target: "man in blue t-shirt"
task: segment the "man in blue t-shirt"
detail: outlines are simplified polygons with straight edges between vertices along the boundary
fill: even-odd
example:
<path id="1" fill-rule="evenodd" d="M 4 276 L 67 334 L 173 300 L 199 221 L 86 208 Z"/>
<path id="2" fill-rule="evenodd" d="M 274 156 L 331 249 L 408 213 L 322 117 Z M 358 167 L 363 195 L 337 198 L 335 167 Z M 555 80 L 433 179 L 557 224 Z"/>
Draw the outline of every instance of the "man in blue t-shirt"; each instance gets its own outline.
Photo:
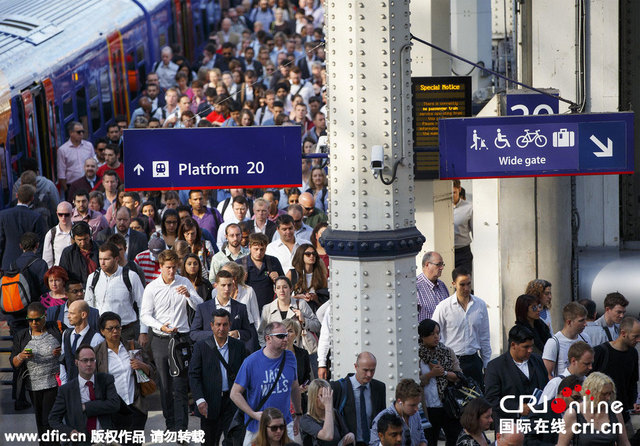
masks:
<path id="1" fill-rule="evenodd" d="M 281 322 L 270 322 L 265 329 L 265 348 L 250 355 L 242 364 L 230 393 L 230 397 L 237 407 L 247 414 L 245 422 L 249 420 L 243 446 L 247 446 L 251 444 L 258 430 L 260 417 L 264 408 L 273 407 L 278 409 L 283 413 L 290 439 L 299 433 L 299 420 L 302 415 L 300 390 L 297 378 L 297 368 L 295 356 L 292 352 L 287 350 L 287 330 Z M 274 385 L 284 354 L 284 367 L 281 375 L 273 391 L 262 406 L 258 407 L 260 401 L 271 389 Z M 292 421 L 290 410 L 290 402 L 295 407 L 295 417 Z M 243 394 L 246 389 L 246 399 Z"/>

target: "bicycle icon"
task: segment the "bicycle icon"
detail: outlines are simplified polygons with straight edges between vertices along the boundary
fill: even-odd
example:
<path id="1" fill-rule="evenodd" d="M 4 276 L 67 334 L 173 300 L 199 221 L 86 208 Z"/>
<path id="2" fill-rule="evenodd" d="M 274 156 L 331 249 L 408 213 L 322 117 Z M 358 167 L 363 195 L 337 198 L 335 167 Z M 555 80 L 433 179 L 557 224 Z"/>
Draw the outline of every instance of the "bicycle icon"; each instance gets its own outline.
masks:
<path id="1" fill-rule="evenodd" d="M 540 129 L 533 132 L 529 131 L 529 129 L 525 129 L 525 134 L 520 136 L 516 139 L 516 143 L 518 147 L 523 148 L 527 147 L 530 143 L 534 143 L 541 148 L 547 146 L 547 138 L 543 135 L 539 133 Z"/>
<path id="2" fill-rule="evenodd" d="M 502 149 L 506 147 L 511 147 L 509 141 L 507 137 L 501 133 L 501 129 L 497 127 L 496 132 L 497 130 L 497 135 L 495 139 L 494 140 L 494 144 L 497 149 Z"/>

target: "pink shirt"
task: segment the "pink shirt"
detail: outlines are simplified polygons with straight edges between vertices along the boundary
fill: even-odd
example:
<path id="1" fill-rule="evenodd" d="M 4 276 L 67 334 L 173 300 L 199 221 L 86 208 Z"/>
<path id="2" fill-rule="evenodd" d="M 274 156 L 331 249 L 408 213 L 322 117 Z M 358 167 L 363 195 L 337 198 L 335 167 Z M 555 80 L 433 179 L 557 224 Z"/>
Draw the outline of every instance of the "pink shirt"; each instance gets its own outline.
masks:
<path id="1" fill-rule="evenodd" d="M 58 179 L 66 180 L 68 184 L 84 176 L 84 162 L 89 158 L 93 158 L 95 152 L 91 142 L 84 140 L 77 146 L 73 146 L 70 140 L 60 146 L 57 152 L 57 173 Z"/>

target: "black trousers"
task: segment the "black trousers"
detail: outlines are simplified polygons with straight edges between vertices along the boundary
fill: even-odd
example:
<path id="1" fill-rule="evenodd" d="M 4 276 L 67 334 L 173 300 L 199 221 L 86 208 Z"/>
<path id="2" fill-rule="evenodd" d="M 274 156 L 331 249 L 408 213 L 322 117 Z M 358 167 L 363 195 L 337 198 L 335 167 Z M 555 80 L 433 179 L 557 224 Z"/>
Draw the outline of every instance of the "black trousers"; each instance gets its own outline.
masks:
<path id="1" fill-rule="evenodd" d="M 57 387 L 52 387 L 54 388 L 36 391 L 30 391 L 30 396 L 34 409 L 38 433 L 41 437 L 45 431 L 50 430 L 48 419 L 51 410 L 55 401 L 57 393 Z M 40 441 L 38 445 L 43 446 L 55 445 L 55 442 L 46 442 Z"/>
<path id="2" fill-rule="evenodd" d="M 463 267 L 469 271 L 469 273 L 472 273 L 472 265 L 473 255 L 471 251 L 469 244 L 468 246 L 457 248 L 456 247 L 454 252 L 455 264 L 455 268 Z"/>
<path id="3" fill-rule="evenodd" d="M 229 391 L 222 393 L 220 411 L 218 417 L 211 419 L 201 418 L 201 428 L 205 434 L 205 446 L 218 446 L 222 434 L 226 435 L 236 410 L 236 407 L 229 397 Z"/>
<path id="4" fill-rule="evenodd" d="M 478 354 L 470 355 L 457 356 L 460 363 L 460 366 L 464 375 L 473 379 L 480 387 L 484 391 L 484 386 L 483 363 L 481 359 Z"/>
<path id="5" fill-rule="evenodd" d="M 434 408 L 429 407 L 427 410 L 428 419 L 431 424 L 431 428 L 425 429 L 424 433 L 427 441 L 427 445 L 437 445 L 438 443 L 439 433 L 441 428 L 443 429 L 446 437 L 446 446 L 455 446 L 459 434 L 462 429 L 458 419 L 449 417 L 442 407 Z"/>
<path id="6" fill-rule="evenodd" d="M 118 413 L 112 415 L 112 420 L 114 427 L 114 429 L 131 431 L 138 430 L 144 430 L 148 415 L 142 412 L 132 404 L 128 406 L 131 413 L 126 415 Z M 132 442 L 125 442 L 124 445 L 135 444 Z"/>
<path id="7" fill-rule="evenodd" d="M 184 430 L 188 429 L 188 379 L 187 372 L 183 371 L 178 377 L 172 377 L 169 372 L 168 353 L 169 337 L 161 337 L 154 334 L 151 338 L 151 349 L 153 358 L 157 369 L 158 383 L 161 399 L 162 408 L 167 430 L 173 431 Z"/>

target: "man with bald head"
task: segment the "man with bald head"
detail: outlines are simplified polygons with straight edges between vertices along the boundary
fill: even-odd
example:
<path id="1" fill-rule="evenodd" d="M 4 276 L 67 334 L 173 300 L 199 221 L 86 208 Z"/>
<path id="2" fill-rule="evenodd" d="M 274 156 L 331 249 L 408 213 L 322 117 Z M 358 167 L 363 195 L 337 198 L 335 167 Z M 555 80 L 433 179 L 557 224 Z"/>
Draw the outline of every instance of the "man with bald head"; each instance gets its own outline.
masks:
<path id="1" fill-rule="evenodd" d="M 137 117 L 141 116 L 146 118 L 148 120 L 155 118 L 159 120 L 163 120 L 162 111 L 160 107 L 153 109 L 153 100 L 148 97 L 144 96 L 140 98 L 138 103 L 139 107 L 133 111 L 130 122 L 129 128 L 134 128 L 134 123 Z M 155 91 L 155 85 L 154 87 L 154 93 Z"/>
<path id="2" fill-rule="evenodd" d="M 55 265 L 59 265 L 62 252 L 66 247 L 70 246 L 72 242 L 71 233 L 72 224 L 71 217 L 73 209 L 71 204 L 66 201 L 61 201 L 57 207 L 57 216 L 59 220 L 59 224 L 50 229 L 45 236 L 43 247 L 43 258 L 47 263 L 49 268 Z"/>
<path id="3" fill-rule="evenodd" d="M 74 197 L 77 191 L 81 190 L 92 191 L 98 181 L 97 172 L 98 167 L 96 159 L 93 156 L 88 158 L 84 162 L 84 175 L 70 184 L 66 195 L 70 198 Z"/>
<path id="4" fill-rule="evenodd" d="M 218 41 L 222 46 L 223 43 L 230 42 L 235 48 L 240 43 L 241 35 L 231 30 L 233 23 L 230 18 L 224 18 L 221 23 L 221 30 L 217 33 L 217 37 Z"/>
<path id="5" fill-rule="evenodd" d="M 312 194 L 308 192 L 304 192 L 299 196 L 298 203 L 302 206 L 303 210 L 303 217 L 306 224 L 312 228 L 313 228 L 319 223 L 328 221 L 327 215 L 321 210 L 315 207 L 315 200 Z"/>
<path id="6" fill-rule="evenodd" d="M 346 392 L 346 401 L 341 415 L 345 421 L 349 431 L 355 434 L 357 446 L 368 445 L 370 441 L 370 431 L 372 422 L 376 415 L 386 409 L 386 387 L 384 383 L 374 379 L 377 361 L 373 354 L 365 351 L 359 354 L 354 365 L 356 373 L 351 373 L 342 379 L 332 383 L 334 408 L 339 408 Z"/>
<path id="7" fill-rule="evenodd" d="M 79 346 L 85 344 L 94 347 L 101 343 L 105 339 L 95 329 L 88 324 L 90 309 L 89 303 L 82 299 L 78 299 L 71 303 L 68 308 L 68 317 L 71 327 L 64 331 L 62 337 L 62 345 L 60 371 L 60 376 L 61 384 L 65 384 L 68 381 L 77 377 L 78 373 L 78 369 L 75 363 L 75 354 Z"/>
<path id="8" fill-rule="evenodd" d="M 434 251 L 429 251 L 422 257 L 422 272 L 417 278 L 416 282 L 417 290 L 418 320 L 419 322 L 425 319 L 430 319 L 437 305 L 442 301 L 449 297 L 449 292 L 446 285 L 439 279 L 444 269 L 445 265 L 441 255 Z"/>

